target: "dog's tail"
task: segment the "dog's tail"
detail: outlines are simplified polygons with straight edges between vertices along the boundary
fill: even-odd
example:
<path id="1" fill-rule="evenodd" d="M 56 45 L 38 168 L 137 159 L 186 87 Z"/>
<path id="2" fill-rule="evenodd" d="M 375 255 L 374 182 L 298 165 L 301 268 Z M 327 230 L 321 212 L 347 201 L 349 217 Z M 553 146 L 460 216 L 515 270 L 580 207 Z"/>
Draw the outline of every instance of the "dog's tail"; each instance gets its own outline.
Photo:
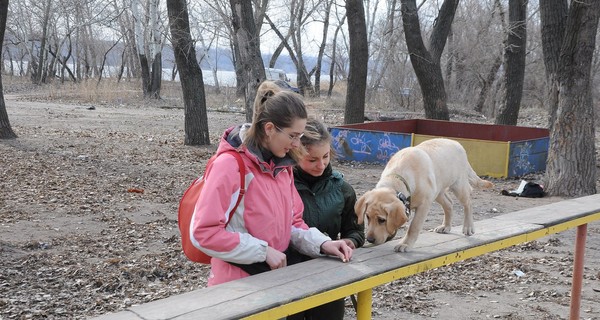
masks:
<path id="1" fill-rule="evenodd" d="M 475 171 L 471 169 L 470 173 L 469 174 L 469 182 L 473 187 L 478 188 L 482 188 L 486 189 L 491 188 L 495 185 L 493 183 L 487 180 L 482 179 L 477 175 Z"/>

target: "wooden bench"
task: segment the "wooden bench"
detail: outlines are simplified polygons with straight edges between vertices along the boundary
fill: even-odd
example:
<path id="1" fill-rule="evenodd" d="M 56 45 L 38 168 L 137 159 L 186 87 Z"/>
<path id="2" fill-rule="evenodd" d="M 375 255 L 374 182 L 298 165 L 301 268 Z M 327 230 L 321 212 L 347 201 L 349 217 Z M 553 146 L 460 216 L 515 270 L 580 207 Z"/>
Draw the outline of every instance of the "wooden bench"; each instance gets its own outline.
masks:
<path id="1" fill-rule="evenodd" d="M 204 319 L 208 316 L 212 319 L 278 319 L 297 312 L 353 294 L 358 293 L 357 319 L 371 319 L 371 289 L 377 286 L 435 268 L 526 242 L 577 227 L 578 232 L 573 279 L 571 318 L 578 319 L 578 304 L 577 297 L 580 293 L 583 264 L 582 254 L 587 224 L 600 219 L 600 194 L 559 202 L 506 214 L 475 222 L 476 234 L 468 238 L 460 233 L 461 227 L 454 227 L 452 234 L 439 234 L 428 232 L 421 234 L 414 249 L 407 253 L 397 253 L 392 250 L 396 243 L 391 242 L 378 246 L 357 249 L 350 263 L 342 263 L 337 259 L 322 258 L 223 284 L 218 286 L 210 287 L 132 307 L 122 312 L 104 315 L 96 319 Z"/>

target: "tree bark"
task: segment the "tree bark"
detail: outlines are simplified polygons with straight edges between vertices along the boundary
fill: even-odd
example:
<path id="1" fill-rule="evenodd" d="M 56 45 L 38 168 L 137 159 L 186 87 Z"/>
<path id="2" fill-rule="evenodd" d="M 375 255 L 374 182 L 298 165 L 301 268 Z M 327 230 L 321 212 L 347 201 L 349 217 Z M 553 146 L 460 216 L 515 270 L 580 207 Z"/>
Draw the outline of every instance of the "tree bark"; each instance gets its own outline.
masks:
<path id="1" fill-rule="evenodd" d="M 406 43 L 409 51 L 411 62 L 421 89 L 424 102 L 425 115 L 427 119 L 449 120 L 449 113 L 447 103 L 447 95 L 445 89 L 440 62 L 441 52 L 442 54 L 451 27 L 459 0 L 444 0 L 429 41 L 429 50 L 426 48 L 421 35 L 420 23 L 415 0 L 401 0 L 401 9 Z"/>
<path id="2" fill-rule="evenodd" d="M 251 1 L 239 0 L 230 0 L 232 12 L 232 22 L 235 35 L 234 40 L 234 46 L 237 46 L 240 56 L 238 63 L 242 67 L 246 82 L 245 91 L 245 99 L 246 121 L 251 122 L 253 115 L 253 104 L 259 84 L 265 80 L 265 72 L 260 49 L 260 39 L 257 33 L 253 15 L 252 5 Z"/>
<path id="3" fill-rule="evenodd" d="M 540 12 L 542 45 L 544 61 L 546 72 L 547 106 L 549 113 L 548 128 L 555 122 L 556 113 L 558 105 L 558 76 L 560 48 L 563 40 L 565 25 L 569 8 L 568 0 L 546 0 L 539 3 Z"/>
<path id="4" fill-rule="evenodd" d="M 206 99 L 202 72 L 198 64 L 194 44 L 191 37 L 187 4 L 186 0 L 167 0 L 167 7 L 172 41 L 176 64 L 179 70 L 184 102 L 185 124 L 185 145 L 210 145 L 206 103 Z"/>
<path id="5" fill-rule="evenodd" d="M 596 170 L 594 110 L 591 87 L 591 68 L 600 13 L 600 0 L 587 0 L 585 1 L 573 1 L 569 10 L 564 33 L 564 39 L 561 46 L 558 74 L 558 88 L 559 92 L 556 119 L 551 128 L 550 143 L 546 172 L 547 184 L 547 192 L 552 195 L 568 196 L 573 197 L 596 194 Z"/>
<path id="6" fill-rule="evenodd" d="M 13 139 L 17 137 L 13 131 L 10 124 L 7 112 L 4 98 L 3 94 L 2 77 L 2 73 L 0 73 L 0 139 Z M 4 42 L 4 36 L 7 20 L 8 8 L 9 0 L 0 0 L 0 52 L 2 52 L 2 45 Z"/>
<path id="7" fill-rule="evenodd" d="M 527 28 L 526 30 L 527 4 L 527 0 L 509 0 L 509 21 L 507 41 L 505 48 L 505 64 L 506 68 L 505 75 L 505 99 L 503 107 L 499 111 L 495 119 L 495 124 L 508 125 L 517 125 L 519 111 L 522 98 L 525 69 Z"/>
<path id="8" fill-rule="evenodd" d="M 346 13 L 348 24 L 348 30 L 350 47 L 349 58 L 350 56 L 348 82 L 346 96 L 346 103 L 344 119 L 344 124 L 360 123 L 364 122 L 368 58 L 368 45 L 366 29 L 365 13 L 362 0 L 346 0 Z"/>

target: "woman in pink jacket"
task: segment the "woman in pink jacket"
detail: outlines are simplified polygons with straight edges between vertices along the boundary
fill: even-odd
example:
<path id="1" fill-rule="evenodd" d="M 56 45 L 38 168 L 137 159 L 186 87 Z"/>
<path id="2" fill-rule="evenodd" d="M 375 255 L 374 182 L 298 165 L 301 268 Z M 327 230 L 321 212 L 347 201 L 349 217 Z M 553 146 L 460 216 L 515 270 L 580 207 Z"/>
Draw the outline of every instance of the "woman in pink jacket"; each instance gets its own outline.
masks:
<path id="1" fill-rule="evenodd" d="M 299 152 L 300 142 L 307 120 L 306 108 L 299 95 L 281 89 L 271 82 L 264 82 L 259 88 L 255 102 L 253 121 L 250 126 L 238 126 L 226 130 L 219 143 L 217 155 L 227 150 L 235 150 L 241 154 L 246 167 L 246 192 L 228 224 L 228 213 L 234 205 L 240 190 L 238 164 L 233 156 L 228 154 L 218 156 L 213 163 L 211 174 L 206 179 L 204 189 L 196 204 L 191 237 L 194 245 L 212 257 L 208 286 L 214 285 L 241 278 L 263 271 L 285 267 L 288 263 L 285 252 L 291 245 L 302 254 L 314 257 L 325 255 L 337 256 L 344 262 L 349 261 L 353 250 L 342 240 L 333 241 L 315 228 L 309 228 L 302 219 L 303 204 L 295 188 L 292 167 L 296 163 L 290 153 Z"/>

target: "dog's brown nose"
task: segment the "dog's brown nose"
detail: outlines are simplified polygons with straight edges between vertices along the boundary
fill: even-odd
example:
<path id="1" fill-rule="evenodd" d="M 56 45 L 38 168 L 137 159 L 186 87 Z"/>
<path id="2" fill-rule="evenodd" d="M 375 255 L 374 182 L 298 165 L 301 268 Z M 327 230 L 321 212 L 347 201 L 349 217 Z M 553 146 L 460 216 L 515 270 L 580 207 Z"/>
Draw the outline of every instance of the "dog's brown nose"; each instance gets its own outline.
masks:
<path id="1" fill-rule="evenodd" d="M 366 241 L 367 240 L 369 243 L 375 243 L 376 240 L 375 239 L 371 237 L 367 237 Z"/>

